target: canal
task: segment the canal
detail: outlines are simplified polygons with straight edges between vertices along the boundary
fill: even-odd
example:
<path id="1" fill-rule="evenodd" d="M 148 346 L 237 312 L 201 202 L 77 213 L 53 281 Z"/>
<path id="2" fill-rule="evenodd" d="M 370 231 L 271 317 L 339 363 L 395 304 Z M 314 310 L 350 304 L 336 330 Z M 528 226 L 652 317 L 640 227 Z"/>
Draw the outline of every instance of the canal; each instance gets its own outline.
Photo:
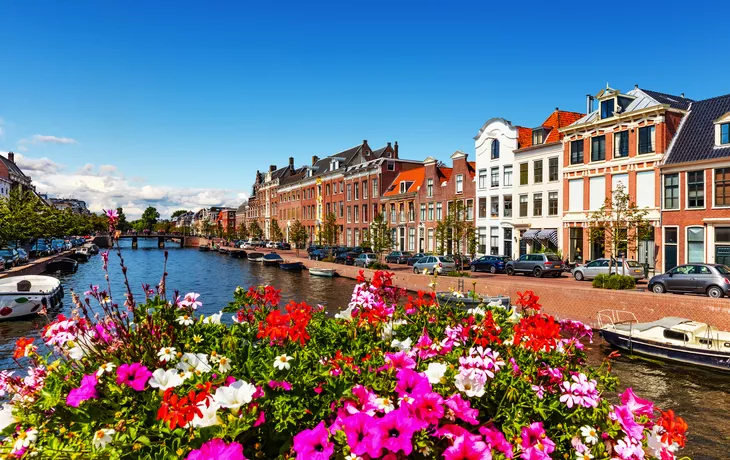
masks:
<path id="1" fill-rule="evenodd" d="M 613 371 L 620 379 L 622 387 L 632 387 L 640 396 L 653 400 L 661 408 L 672 408 L 689 423 L 688 447 L 682 453 L 696 460 L 727 460 L 730 456 L 730 376 L 692 368 L 621 357 L 613 361 Z M 178 289 L 182 295 L 191 291 L 200 293 L 203 305 L 197 312 L 205 314 L 216 313 L 231 300 L 234 288 L 269 284 L 281 289 L 283 301 L 304 300 L 313 305 L 322 304 L 330 311 L 337 311 L 348 303 L 354 284 L 353 280 L 338 278 L 334 279 L 311 277 L 306 272 L 292 273 L 233 258 L 225 255 L 188 249 L 169 248 L 167 288 L 169 294 Z M 156 240 L 139 240 L 140 248 L 132 251 L 129 239 L 122 242 L 130 283 L 137 299 L 143 298 L 142 284 L 156 285 L 162 276 L 164 259 L 163 252 L 156 248 Z M 9 358 L 18 337 L 37 336 L 43 324 L 40 319 L 0 322 L 0 370 L 16 366 Z M 68 295 L 69 288 L 81 293 L 91 286 L 104 283 L 100 256 L 94 256 L 88 263 L 80 264 L 77 274 L 59 275 Z M 110 256 L 110 280 L 116 299 L 121 298 L 123 293 L 122 276 L 118 258 L 113 252 Z M 599 365 L 611 349 L 599 339 L 587 345 L 590 364 Z M 70 302 L 67 297 L 62 312 L 68 313 Z"/>

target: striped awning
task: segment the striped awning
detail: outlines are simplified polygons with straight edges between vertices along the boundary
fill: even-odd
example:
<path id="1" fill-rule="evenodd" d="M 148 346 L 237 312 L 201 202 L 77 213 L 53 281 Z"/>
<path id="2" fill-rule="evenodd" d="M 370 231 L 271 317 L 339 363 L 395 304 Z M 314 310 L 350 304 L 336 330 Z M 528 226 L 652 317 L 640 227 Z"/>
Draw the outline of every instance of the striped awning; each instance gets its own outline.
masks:
<path id="1" fill-rule="evenodd" d="M 536 229 L 528 229 L 522 236 L 522 240 L 533 240 L 537 239 L 537 235 L 538 235 L 540 231 Z"/>
<path id="2" fill-rule="evenodd" d="M 553 242 L 552 243 L 557 246 L 558 242 L 558 237 L 556 229 L 545 229 L 540 231 L 537 235 L 538 240 Z"/>

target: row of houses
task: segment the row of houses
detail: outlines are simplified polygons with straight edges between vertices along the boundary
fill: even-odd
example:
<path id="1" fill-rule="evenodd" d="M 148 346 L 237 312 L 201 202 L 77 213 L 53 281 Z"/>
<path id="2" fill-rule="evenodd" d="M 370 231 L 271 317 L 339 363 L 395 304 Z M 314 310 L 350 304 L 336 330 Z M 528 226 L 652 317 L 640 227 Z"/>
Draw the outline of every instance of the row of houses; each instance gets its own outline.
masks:
<path id="1" fill-rule="evenodd" d="M 730 95 L 699 101 L 637 87 L 625 92 L 607 86 L 595 95 L 586 96 L 586 113 L 554 109 L 538 127 L 521 126 L 498 116 L 487 121 L 476 133 L 473 162 L 465 152 L 453 152 L 448 165 L 431 157 L 421 160 L 407 160 L 400 157 L 398 142 L 373 150 L 366 141 L 347 150 L 322 157 L 314 156 L 306 166 L 296 166 L 293 157 L 283 169 L 273 165 L 265 172 L 257 171 L 250 198 L 235 211 L 235 226 L 257 221 L 267 237 L 275 219 L 287 239 L 290 226 L 296 220 L 302 221 L 314 242 L 327 214 L 336 215 L 340 245 L 358 246 L 376 214 L 383 213 L 392 229 L 395 249 L 411 251 L 435 251 L 438 247 L 435 233 L 438 222 L 443 220 L 455 202 L 461 201 L 468 220 L 475 222 L 478 254 L 496 254 L 514 257 L 540 249 L 560 250 L 571 262 L 613 255 L 601 241 L 589 238 L 589 214 L 601 207 L 621 183 L 634 203 L 645 210 L 652 229 L 627 255 L 655 270 L 666 270 L 678 264 L 697 262 L 730 263 Z"/>

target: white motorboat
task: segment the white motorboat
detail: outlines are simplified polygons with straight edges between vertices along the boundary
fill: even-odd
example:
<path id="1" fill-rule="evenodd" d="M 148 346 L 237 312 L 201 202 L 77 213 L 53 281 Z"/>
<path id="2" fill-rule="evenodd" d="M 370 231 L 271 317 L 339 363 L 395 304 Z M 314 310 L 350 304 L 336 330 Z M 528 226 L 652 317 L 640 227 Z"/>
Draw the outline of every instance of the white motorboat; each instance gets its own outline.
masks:
<path id="1" fill-rule="evenodd" d="M 707 324 L 677 317 L 665 317 L 656 321 L 640 323 L 632 312 L 612 310 L 601 310 L 597 317 L 599 323 L 601 336 L 613 346 L 630 352 L 651 357 L 726 371 L 730 371 L 730 332 L 720 330 Z"/>
<path id="2" fill-rule="evenodd" d="M 319 268 L 313 267 L 308 269 L 310 274 L 310 275 L 324 277 L 334 277 L 336 273 L 336 269 L 324 268 Z"/>
<path id="3" fill-rule="evenodd" d="M 0 279 L 0 321 L 10 319 L 37 314 L 43 307 L 52 308 L 60 304 L 63 294 L 63 289 L 59 280 L 53 277 L 40 275 L 26 275 Z"/>
<path id="4" fill-rule="evenodd" d="M 251 252 L 247 254 L 247 257 L 248 261 L 253 262 L 263 262 L 264 258 L 264 254 L 259 252 Z"/>

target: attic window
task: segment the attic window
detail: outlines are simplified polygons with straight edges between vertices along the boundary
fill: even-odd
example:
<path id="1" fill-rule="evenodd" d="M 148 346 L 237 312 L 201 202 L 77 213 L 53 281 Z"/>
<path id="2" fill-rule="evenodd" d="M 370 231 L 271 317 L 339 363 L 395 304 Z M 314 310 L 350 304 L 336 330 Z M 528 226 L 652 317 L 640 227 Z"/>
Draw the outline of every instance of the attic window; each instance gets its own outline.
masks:
<path id="1" fill-rule="evenodd" d="M 395 169 L 395 162 L 393 161 L 388 161 L 387 164 L 387 170 L 390 171 L 394 171 Z"/>
<path id="2" fill-rule="evenodd" d="M 536 128 L 538 129 L 533 129 L 532 134 L 532 144 L 535 145 L 539 145 L 544 143 L 545 139 L 545 130 L 542 128 Z"/>
<path id="3" fill-rule="evenodd" d="M 600 110 L 601 115 L 601 119 L 609 118 L 613 116 L 615 105 L 615 99 L 611 99 L 605 100 L 600 102 L 601 112 Z"/>
<path id="4" fill-rule="evenodd" d="M 721 145 L 725 145 L 730 144 L 730 123 L 725 123 L 720 125 L 720 143 Z"/>
<path id="5" fill-rule="evenodd" d="M 400 193 L 403 194 L 407 192 L 412 185 L 414 183 L 411 181 L 401 181 L 400 184 Z"/>

